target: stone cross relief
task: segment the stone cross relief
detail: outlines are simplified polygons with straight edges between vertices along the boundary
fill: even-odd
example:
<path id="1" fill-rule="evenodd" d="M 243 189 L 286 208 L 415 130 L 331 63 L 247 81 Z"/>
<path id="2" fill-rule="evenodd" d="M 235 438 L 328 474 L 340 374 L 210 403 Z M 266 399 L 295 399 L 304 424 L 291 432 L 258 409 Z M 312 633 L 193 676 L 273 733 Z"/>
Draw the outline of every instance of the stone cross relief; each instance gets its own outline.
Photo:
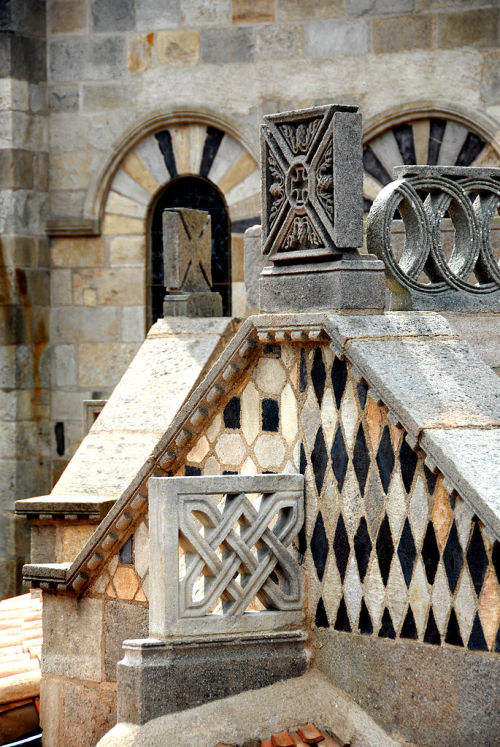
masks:
<path id="1" fill-rule="evenodd" d="M 262 250 L 271 262 L 314 262 L 327 258 L 338 259 L 347 252 L 357 254 L 357 249 L 362 243 L 362 167 L 361 116 L 356 107 L 333 105 L 266 116 L 261 131 L 262 169 L 263 236 Z"/>
<path id="2" fill-rule="evenodd" d="M 212 283 L 211 264 L 211 215 L 205 211 L 184 208 L 166 209 L 162 215 L 163 225 L 164 269 L 165 285 L 168 293 L 189 292 L 210 292 Z"/>

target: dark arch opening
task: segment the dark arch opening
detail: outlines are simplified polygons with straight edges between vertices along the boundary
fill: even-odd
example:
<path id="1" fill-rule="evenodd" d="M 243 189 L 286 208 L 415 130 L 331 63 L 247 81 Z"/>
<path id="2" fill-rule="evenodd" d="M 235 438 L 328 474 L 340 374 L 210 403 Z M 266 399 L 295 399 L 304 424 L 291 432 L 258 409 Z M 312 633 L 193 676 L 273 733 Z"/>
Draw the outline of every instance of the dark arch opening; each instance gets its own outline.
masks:
<path id="1" fill-rule="evenodd" d="M 222 295 L 223 315 L 231 315 L 231 305 L 230 229 L 229 216 L 224 197 L 216 186 L 207 179 L 199 176 L 186 175 L 177 177 L 168 183 L 158 199 L 153 212 L 151 230 L 150 302 L 151 324 L 163 316 L 164 280 L 162 214 L 166 208 L 182 207 L 209 211 L 211 216 L 212 242 L 212 290 Z"/>

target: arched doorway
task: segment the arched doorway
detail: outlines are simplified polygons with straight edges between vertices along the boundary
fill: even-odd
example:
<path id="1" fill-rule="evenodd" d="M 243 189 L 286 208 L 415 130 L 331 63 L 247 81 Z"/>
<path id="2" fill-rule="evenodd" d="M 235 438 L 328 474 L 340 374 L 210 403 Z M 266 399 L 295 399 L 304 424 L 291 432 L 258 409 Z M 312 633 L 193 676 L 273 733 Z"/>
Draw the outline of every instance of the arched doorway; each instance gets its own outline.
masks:
<path id="1" fill-rule="evenodd" d="M 221 294 L 224 315 L 231 315 L 231 265 L 229 213 L 222 193 L 211 181 L 201 176 L 184 175 L 172 179 L 160 194 L 152 213 L 150 247 L 150 270 L 149 311 L 151 324 L 163 316 L 164 280 L 162 215 L 164 210 L 168 208 L 182 207 L 209 211 L 211 216 L 212 244 L 212 290 Z"/>

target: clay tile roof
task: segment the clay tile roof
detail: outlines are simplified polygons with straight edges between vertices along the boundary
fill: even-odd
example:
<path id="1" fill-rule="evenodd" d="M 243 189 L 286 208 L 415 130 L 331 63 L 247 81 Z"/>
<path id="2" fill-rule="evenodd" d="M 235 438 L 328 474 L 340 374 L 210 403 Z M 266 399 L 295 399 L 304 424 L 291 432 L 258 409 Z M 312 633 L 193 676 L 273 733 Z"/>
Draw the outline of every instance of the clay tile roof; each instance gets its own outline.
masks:
<path id="1" fill-rule="evenodd" d="M 20 701 L 38 699 L 40 690 L 40 667 L 42 636 L 42 605 L 41 594 L 26 594 L 0 601 L 0 710 L 5 710 L 4 706 L 11 703 L 13 708 Z"/>
<path id="2" fill-rule="evenodd" d="M 307 747 L 307 745 L 320 745 L 320 747 L 349 747 L 349 745 L 334 735 L 325 731 L 320 731 L 313 723 L 309 723 L 298 727 L 297 732 L 282 731 L 278 733 L 273 734 L 268 738 L 261 741 L 253 739 L 245 742 L 241 745 L 232 744 L 230 745 L 220 742 L 214 747 Z"/>

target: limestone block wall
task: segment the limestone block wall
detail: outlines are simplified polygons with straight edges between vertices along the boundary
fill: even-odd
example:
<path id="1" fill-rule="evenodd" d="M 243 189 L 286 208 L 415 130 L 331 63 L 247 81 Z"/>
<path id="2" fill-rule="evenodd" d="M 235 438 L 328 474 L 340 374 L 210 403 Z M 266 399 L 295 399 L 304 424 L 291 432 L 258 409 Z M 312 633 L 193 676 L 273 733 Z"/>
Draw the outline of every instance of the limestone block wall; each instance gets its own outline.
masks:
<path id="1" fill-rule="evenodd" d="M 0 561 L 3 571 L 0 575 L 0 598 L 22 592 L 21 568 L 28 549 L 27 531 L 23 523 L 14 519 L 14 499 L 48 491 L 50 479 L 50 435 L 49 430 L 50 386 L 49 330 L 50 276 L 49 248 L 45 230 L 48 202 L 48 140 L 46 90 L 45 3 L 39 0 L 4 3 L 0 12 L 0 476 Z"/>

